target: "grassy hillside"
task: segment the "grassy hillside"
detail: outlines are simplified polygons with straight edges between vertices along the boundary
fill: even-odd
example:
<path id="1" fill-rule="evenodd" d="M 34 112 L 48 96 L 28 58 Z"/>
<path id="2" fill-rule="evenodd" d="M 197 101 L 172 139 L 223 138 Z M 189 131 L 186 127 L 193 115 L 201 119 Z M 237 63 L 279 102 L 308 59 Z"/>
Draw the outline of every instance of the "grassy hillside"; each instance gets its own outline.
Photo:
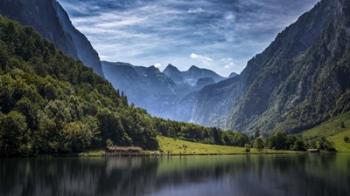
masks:
<path id="1" fill-rule="evenodd" d="M 217 145 L 205 144 L 187 141 L 171 138 L 160 136 L 158 136 L 157 139 L 159 143 L 160 149 L 163 153 L 178 154 L 197 154 L 195 155 L 202 154 L 239 154 L 246 153 L 246 148 L 240 147 L 227 146 Z M 264 150 L 260 152 L 256 149 L 252 148 L 250 152 L 253 153 L 266 153 L 270 154 L 281 153 L 294 153 L 296 152 L 288 151 L 281 151 L 265 149 Z"/>
<path id="2" fill-rule="evenodd" d="M 320 125 L 304 132 L 303 137 L 307 139 L 310 138 L 325 137 L 331 141 L 334 142 L 334 146 L 338 152 L 350 152 L 350 143 L 346 143 L 344 140 L 344 137 L 350 137 L 350 112 L 340 115 L 335 118 L 323 123 Z"/>

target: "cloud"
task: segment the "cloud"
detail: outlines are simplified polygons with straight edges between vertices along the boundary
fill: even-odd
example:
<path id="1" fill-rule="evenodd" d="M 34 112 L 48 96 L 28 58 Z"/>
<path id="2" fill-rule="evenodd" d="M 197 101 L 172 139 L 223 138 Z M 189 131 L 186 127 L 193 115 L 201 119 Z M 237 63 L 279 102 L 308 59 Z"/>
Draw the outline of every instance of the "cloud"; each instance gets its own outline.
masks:
<path id="1" fill-rule="evenodd" d="M 231 69 L 235 67 L 237 65 L 233 62 L 235 61 L 231 58 L 223 58 L 221 59 L 220 60 L 220 61 L 223 65 L 225 69 Z"/>
<path id="2" fill-rule="evenodd" d="M 128 62 L 144 66 L 158 64 L 164 65 L 170 63 L 176 64 L 181 69 L 185 69 L 192 64 L 199 64 L 210 68 L 224 75 L 232 71 L 239 73 L 243 70 L 248 60 L 268 46 L 277 34 L 298 17 L 302 13 L 310 8 L 319 0 L 295 0 L 286 2 L 279 0 L 219 0 L 215 1 L 209 0 L 149 0 L 145 1 L 139 0 L 58 0 L 68 12 L 75 26 L 86 35 L 103 60 Z"/>
<path id="3" fill-rule="evenodd" d="M 212 58 L 201 55 L 195 53 L 191 53 L 190 56 L 190 58 L 195 59 L 206 62 L 210 62 L 214 61 Z"/>
<path id="4" fill-rule="evenodd" d="M 205 12 L 204 9 L 200 8 L 197 8 L 193 9 L 188 9 L 187 13 L 192 14 L 196 14 Z"/>

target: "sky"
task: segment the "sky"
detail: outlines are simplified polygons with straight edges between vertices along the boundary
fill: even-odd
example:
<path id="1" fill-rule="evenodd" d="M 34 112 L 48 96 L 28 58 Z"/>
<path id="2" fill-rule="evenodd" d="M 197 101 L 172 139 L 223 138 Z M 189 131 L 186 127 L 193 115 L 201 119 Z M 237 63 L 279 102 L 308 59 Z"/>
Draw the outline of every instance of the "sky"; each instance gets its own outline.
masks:
<path id="1" fill-rule="evenodd" d="M 192 65 L 213 70 L 225 77 L 232 72 L 240 73 L 246 65 L 248 60 L 265 49 L 283 29 L 295 21 L 300 15 L 314 6 L 319 0 L 58 0 L 68 13 L 75 27 L 86 35 L 103 60 L 114 62 L 127 62 L 135 65 L 148 66 L 154 65 L 162 70 L 170 63 L 176 66 L 181 70 L 186 70 Z"/>

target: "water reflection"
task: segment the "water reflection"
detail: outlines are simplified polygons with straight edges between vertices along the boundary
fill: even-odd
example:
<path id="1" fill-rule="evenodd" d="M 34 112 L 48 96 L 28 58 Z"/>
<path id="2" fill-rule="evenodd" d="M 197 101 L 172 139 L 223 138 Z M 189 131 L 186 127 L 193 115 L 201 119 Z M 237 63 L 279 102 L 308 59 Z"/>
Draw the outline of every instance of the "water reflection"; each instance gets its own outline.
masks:
<path id="1" fill-rule="evenodd" d="M 350 190 L 350 156 L 345 154 L 330 154 L 328 155 L 289 155 L 253 156 L 209 156 L 148 158 L 144 157 L 100 158 L 83 159 L 71 158 L 47 159 L 2 159 L 0 163 L 0 195 L 117 195 L 192 195 L 237 195 L 241 196 L 262 195 L 277 196 L 286 195 L 290 196 L 313 195 L 320 196 L 324 195 L 343 196 L 348 194 Z"/>

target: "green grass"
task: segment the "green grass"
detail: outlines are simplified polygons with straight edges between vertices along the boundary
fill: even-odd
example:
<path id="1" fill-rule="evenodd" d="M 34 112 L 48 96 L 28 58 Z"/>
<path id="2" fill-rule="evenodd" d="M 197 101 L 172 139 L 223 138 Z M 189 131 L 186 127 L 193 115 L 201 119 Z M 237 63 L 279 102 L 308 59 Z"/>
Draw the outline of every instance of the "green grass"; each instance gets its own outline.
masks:
<path id="1" fill-rule="evenodd" d="M 79 157 L 98 157 L 105 156 L 105 150 L 103 149 L 93 149 L 95 150 L 91 150 L 83 152 L 79 154 Z"/>
<path id="2" fill-rule="evenodd" d="M 240 147 L 229 146 L 206 144 L 193 142 L 177 139 L 161 136 L 156 136 L 160 146 L 159 150 L 162 154 L 179 155 L 221 155 L 242 154 L 246 154 L 246 148 Z M 264 149 L 261 151 L 256 150 L 258 149 L 251 148 L 250 151 L 251 154 L 285 154 L 298 153 L 294 151 Z M 78 155 L 81 157 L 94 157 L 105 156 L 105 149 L 96 149 L 95 150 L 91 150 L 83 152 Z M 160 153 L 156 151 L 144 151 L 144 155 L 159 155 Z"/>
<path id="3" fill-rule="evenodd" d="M 166 154 L 168 153 L 174 155 L 180 154 L 193 155 L 211 155 L 238 154 L 242 154 L 246 153 L 245 148 L 241 147 L 226 146 L 218 145 L 205 144 L 187 141 L 171 138 L 166 137 L 162 136 L 158 136 L 157 138 L 159 142 L 161 152 Z M 265 149 L 264 150 L 260 152 L 256 149 L 251 148 L 251 153 L 257 154 L 261 153 L 262 154 L 266 153 L 267 154 L 290 153 L 294 153 L 296 152 L 290 151 L 281 151 Z"/>
<path id="4" fill-rule="evenodd" d="M 338 152 L 346 152 L 350 153 L 350 143 L 346 143 L 344 140 L 344 138 L 345 136 L 350 137 L 350 129 L 346 129 L 348 130 L 342 132 L 329 137 L 329 140 L 333 142 L 334 142 L 335 147 Z"/>
<path id="5" fill-rule="evenodd" d="M 350 143 L 346 143 L 344 140 L 345 135 L 346 136 L 350 137 L 350 112 L 346 113 L 338 116 L 311 129 L 304 132 L 303 135 L 304 138 L 313 138 L 323 136 L 330 140 L 330 141 L 334 142 L 334 146 L 338 152 L 350 152 Z M 345 127 L 346 128 L 341 128 L 341 123 L 344 123 Z"/>

